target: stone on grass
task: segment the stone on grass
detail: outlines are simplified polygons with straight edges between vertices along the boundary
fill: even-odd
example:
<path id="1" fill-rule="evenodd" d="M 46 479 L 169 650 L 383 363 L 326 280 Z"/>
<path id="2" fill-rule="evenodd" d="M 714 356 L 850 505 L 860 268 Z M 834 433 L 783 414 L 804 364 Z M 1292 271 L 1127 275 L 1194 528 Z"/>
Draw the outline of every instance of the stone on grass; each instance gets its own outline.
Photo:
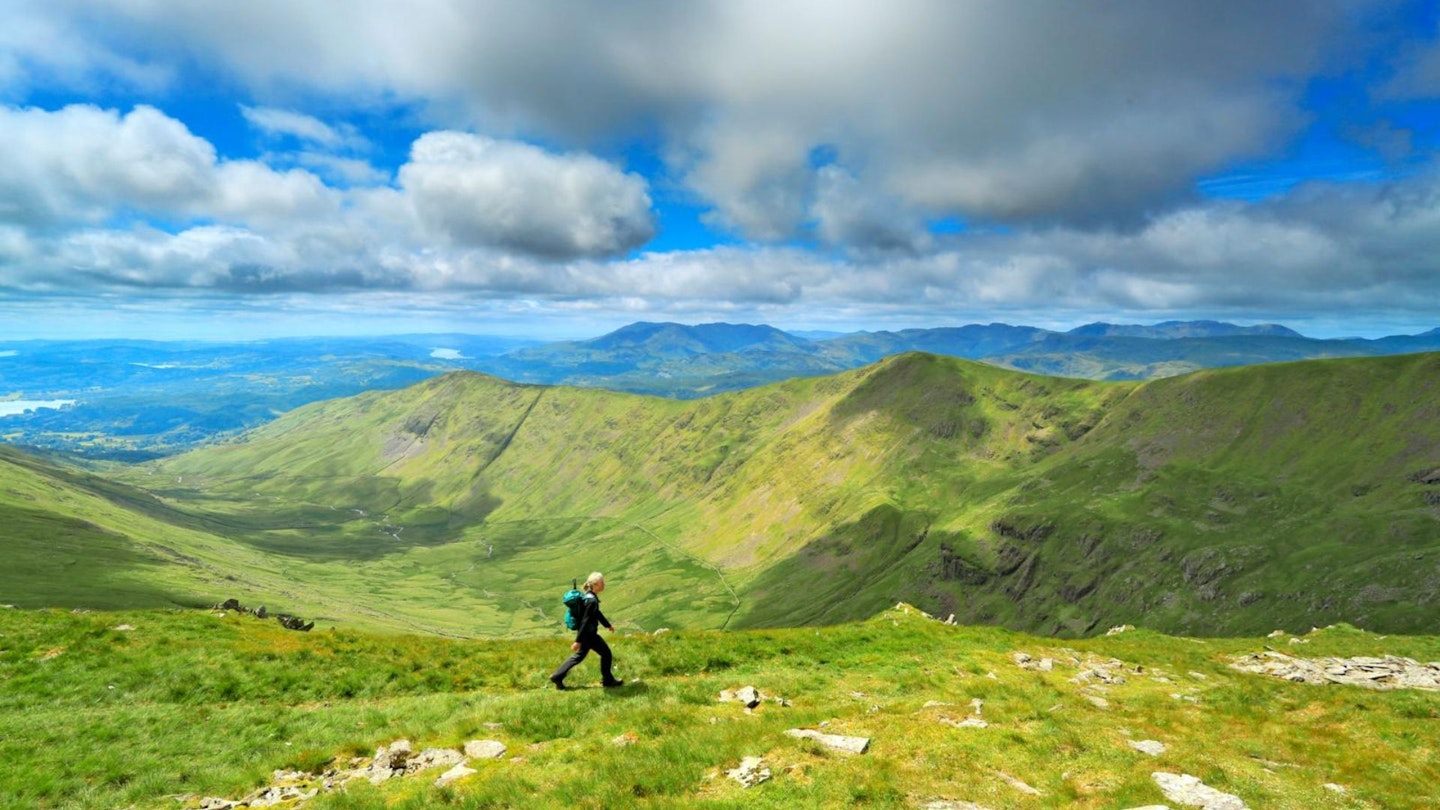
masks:
<path id="1" fill-rule="evenodd" d="M 493 759 L 501 757 L 506 753 L 507 749 L 504 744 L 493 740 L 471 740 L 464 745 L 464 756 L 474 759 Z"/>
<path id="2" fill-rule="evenodd" d="M 425 749 L 418 754 L 410 758 L 405 764 L 405 771 L 407 775 L 442 767 L 449 768 L 464 762 L 466 757 L 457 750 L 435 748 L 433 749 Z"/>
<path id="3" fill-rule="evenodd" d="M 995 771 L 995 774 L 1013 788 L 1025 794 L 1037 796 L 1042 795 L 1041 791 L 1029 785 L 1021 780 L 1002 771 Z"/>
<path id="4" fill-rule="evenodd" d="M 785 732 L 788 736 L 805 739 L 812 739 L 829 748 L 856 754 L 864 753 L 868 747 L 870 738 L 830 734 L 811 729 L 790 729 Z"/>
<path id="5" fill-rule="evenodd" d="M 990 808 L 974 803 L 966 801 L 952 800 L 933 800 L 924 804 L 920 805 L 920 810 L 990 810 Z"/>
<path id="6" fill-rule="evenodd" d="M 1238 797 L 1215 789 L 1203 784 L 1199 778 L 1190 775 L 1161 772 L 1153 772 L 1152 777 L 1167 798 L 1171 801 L 1190 807 L 1197 807 L 1203 810 L 1249 810 L 1248 805 Z"/>
<path id="7" fill-rule="evenodd" d="M 1163 743 L 1153 740 L 1143 740 L 1139 741 L 1132 741 L 1128 744 L 1133 748 L 1143 753 L 1153 756 L 1158 756 L 1162 754 L 1166 751 L 1166 747 Z"/>
<path id="8" fill-rule="evenodd" d="M 727 776 L 736 781 L 746 788 L 753 787 L 767 780 L 772 776 L 769 768 L 765 766 L 763 758 L 759 757 L 745 757 L 737 768 L 727 771 Z"/>
<path id="9" fill-rule="evenodd" d="M 437 779 L 435 783 L 435 787 L 444 787 L 454 782 L 477 773 L 475 769 L 470 768 L 462 763 L 456 765 L 448 770 Z"/>

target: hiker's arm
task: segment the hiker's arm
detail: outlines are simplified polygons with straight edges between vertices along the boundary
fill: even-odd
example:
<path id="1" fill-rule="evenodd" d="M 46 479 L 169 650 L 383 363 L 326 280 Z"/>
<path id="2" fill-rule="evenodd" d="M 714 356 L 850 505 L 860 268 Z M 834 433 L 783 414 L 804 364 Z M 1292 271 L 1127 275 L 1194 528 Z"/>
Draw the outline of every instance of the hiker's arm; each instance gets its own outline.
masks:
<path id="1" fill-rule="evenodd" d="M 597 602 L 596 609 L 599 624 L 612 632 L 614 631 L 614 627 L 600 610 Z"/>

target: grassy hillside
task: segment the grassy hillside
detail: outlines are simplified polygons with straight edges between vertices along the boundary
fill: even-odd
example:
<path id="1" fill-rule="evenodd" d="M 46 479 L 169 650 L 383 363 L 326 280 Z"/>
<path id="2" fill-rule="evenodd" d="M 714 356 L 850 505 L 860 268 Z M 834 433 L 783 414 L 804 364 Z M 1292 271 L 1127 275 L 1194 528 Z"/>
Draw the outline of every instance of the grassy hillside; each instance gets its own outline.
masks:
<path id="1" fill-rule="evenodd" d="M 847 374 L 802 380 L 691 402 L 568 388 L 517 385 L 471 373 L 447 374 L 412 387 L 308 405 L 229 444 L 137 466 L 82 472 L 8 451 L 0 460 L 0 508 L 13 526 L 4 601 L 28 607 L 142 607 L 240 600 L 337 624 L 471 636 L 558 635 L 558 593 L 591 570 L 605 570 L 617 586 L 606 600 L 631 630 L 725 628 L 832 623 L 863 618 L 901 600 L 959 620 L 1075 637 L 1123 623 L 1192 634 L 1260 633 L 1277 624 L 1307 626 L 1346 621 L 1383 632 L 1424 632 L 1440 615 L 1440 420 L 1435 419 L 1440 355 L 1312 362 L 1204 372 L 1150 383 L 1107 383 L 1026 375 L 953 358 L 907 354 Z"/>
<path id="2" fill-rule="evenodd" d="M 557 641 L 471 641 L 347 631 L 294 633 L 244 615 L 165 611 L 85 614 L 0 610 L 0 808 L 197 808 L 205 796 L 237 799 L 272 784 L 275 770 L 292 771 L 286 782 L 317 789 L 326 770 L 363 766 L 378 748 L 404 737 L 419 751 L 488 738 L 507 746 L 503 758 L 469 762 L 478 773 L 443 789 L 433 786 L 438 769 L 373 785 L 364 778 L 305 803 L 314 810 L 443 807 L 791 808 L 853 806 L 912 808 L 943 801 L 993 808 L 1117 808 L 1167 803 L 1152 773 L 1184 774 L 1267 810 L 1425 808 L 1440 802 L 1432 726 L 1439 718 L 1433 693 L 1309 685 L 1235 671 L 1229 661 L 1278 640 L 1172 638 L 1144 631 L 1064 643 L 990 628 L 952 627 L 898 607 L 862 623 L 814 629 L 621 635 L 612 641 L 625 687 L 554 692 L 543 679 L 566 653 Z M 1310 656 L 1406 656 L 1423 661 L 1440 659 L 1436 638 L 1382 637 L 1340 626 L 1284 641 L 1288 652 Z M 866 753 L 851 756 L 784 733 L 800 727 L 870 739 Z M 771 779 L 747 790 L 725 775 L 746 757 L 762 757 Z M 767 697 L 752 712 L 716 696 L 746 685 Z M 599 676 L 588 661 L 571 678 L 577 687 Z M 1144 741 L 1164 748 L 1150 755 L 1131 745 Z"/>
<path id="3" fill-rule="evenodd" d="M 310 405 L 235 443 L 134 468 L 128 475 L 188 520 L 283 561 L 289 575 L 400 612 L 423 626 L 458 634 L 555 632 L 551 593 L 595 568 L 627 581 L 614 592 L 637 627 L 743 627 L 835 622 L 861 618 L 902 599 L 958 619 L 1077 636 L 1122 623 L 1201 634 L 1256 633 L 1278 622 L 1305 626 L 1345 621 L 1389 632 L 1420 632 L 1434 625 L 1440 569 L 1440 420 L 1434 418 L 1440 355 L 1298 363 L 1207 372 L 1147 383 L 1103 383 L 1026 375 L 951 358 L 908 354 L 834 377 L 807 379 L 691 402 L 564 388 L 520 386 L 473 374 L 448 375 L 408 389 Z"/>

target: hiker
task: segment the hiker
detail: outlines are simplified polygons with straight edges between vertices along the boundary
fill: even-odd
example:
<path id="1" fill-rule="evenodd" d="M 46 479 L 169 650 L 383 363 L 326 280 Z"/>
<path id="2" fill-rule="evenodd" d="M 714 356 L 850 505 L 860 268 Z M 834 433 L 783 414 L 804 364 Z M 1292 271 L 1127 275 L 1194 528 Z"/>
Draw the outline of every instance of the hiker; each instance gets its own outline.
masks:
<path id="1" fill-rule="evenodd" d="M 583 586 L 583 609 L 577 624 L 575 641 L 571 644 L 572 655 L 549 677 L 556 689 L 565 690 L 564 679 L 570 670 L 584 660 L 592 648 L 599 654 L 602 684 L 606 688 L 622 686 L 623 681 L 614 677 L 612 671 L 612 654 L 608 645 L 598 634 L 601 625 L 613 633 L 615 629 L 601 611 L 598 595 L 605 589 L 605 579 L 599 571 L 589 574 Z"/>

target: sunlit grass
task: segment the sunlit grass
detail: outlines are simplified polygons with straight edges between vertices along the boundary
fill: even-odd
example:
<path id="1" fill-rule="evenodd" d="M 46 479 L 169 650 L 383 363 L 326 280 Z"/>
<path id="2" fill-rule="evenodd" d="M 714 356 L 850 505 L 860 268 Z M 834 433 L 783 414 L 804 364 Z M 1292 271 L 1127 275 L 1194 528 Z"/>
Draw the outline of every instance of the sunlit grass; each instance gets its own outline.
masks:
<path id="1" fill-rule="evenodd" d="M 2 611 L 0 629 L 0 793 L 11 807 L 183 807 L 207 795 L 236 798 L 268 783 L 272 770 L 340 766 L 400 737 L 420 747 L 460 747 L 467 739 L 498 739 L 510 749 L 502 760 L 473 763 L 481 773 L 440 791 L 429 774 L 374 787 L 362 781 L 313 801 L 313 808 L 466 807 L 765 807 L 912 806 L 933 799 L 965 800 L 996 808 L 1106 808 L 1161 803 L 1151 771 L 1189 772 L 1259 808 L 1423 807 L 1440 799 L 1433 726 L 1440 713 L 1434 694 L 1309 686 L 1235 672 L 1225 665 L 1228 656 L 1261 649 L 1266 639 L 1182 639 L 1137 630 L 1116 637 L 1064 642 L 981 628 L 953 627 L 903 611 L 889 611 L 868 622 L 816 629 L 616 635 L 617 668 L 628 686 L 603 691 L 592 661 L 570 678 L 577 690 L 558 694 L 544 679 L 566 652 L 560 640 L 473 641 L 341 631 L 294 633 L 251 617 L 197 612 L 89 613 Z M 1306 654 L 1398 654 L 1429 661 L 1440 657 L 1435 638 L 1382 637 L 1343 627 L 1307 635 Z M 871 737 L 870 750 L 855 757 L 784 735 L 786 728 L 822 726 L 827 732 Z M 1126 682 L 1082 688 L 1072 658 L 1089 665 L 1119 659 Z M 746 756 L 763 756 L 773 777 L 748 791 L 724 775 Z M 715 699 L 720 691 L 753 684 L 770 698 L 753 711 Z M 1019 651 L 1056 661 L 1050 672 L 1021 669 L 1012 658 Z M 1168 750 L 1154 758 L 1127 745 L 1144 738 L 1162 741 Z M 979 716 L 988 728 L 957 728 L 958 721 Z M 1036 797 L 1013 787 L 1008 776 L 1042 792 Z M 1343 797 L 1322 787 L 1327 782 L 1347 787 Z M 1108 707 L 1095 706 L 1086 695 L 1104 695 Z"/>

